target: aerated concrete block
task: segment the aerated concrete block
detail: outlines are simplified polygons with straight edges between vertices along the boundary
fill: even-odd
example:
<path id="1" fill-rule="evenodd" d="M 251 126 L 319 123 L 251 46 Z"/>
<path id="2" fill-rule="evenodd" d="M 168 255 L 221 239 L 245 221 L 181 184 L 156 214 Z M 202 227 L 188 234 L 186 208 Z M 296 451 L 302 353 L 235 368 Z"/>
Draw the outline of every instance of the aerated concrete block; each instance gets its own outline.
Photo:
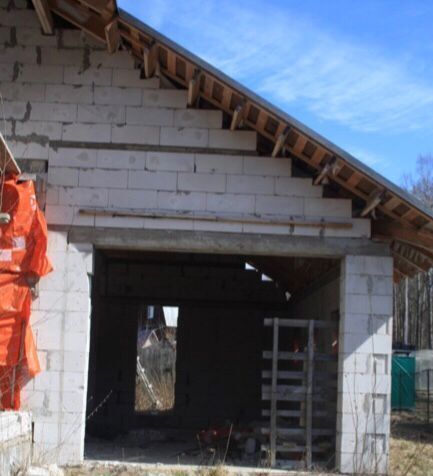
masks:
<path id="1" fill-rule="evenodd" d="M 222 122 L 223 116 L 222 111 L 216 110 L 185 109 L 179 109 L 174 112 L 174 127 L 197 128 L 220 129 L 222 126 Z"/>
<path id="2" fill-rule="evenodd" d="M 25 64 L 20 67 L 18 76 L 17 80 L 21 83 L 30 83 L 53 84 L 58 84 L 63 82 L 63 70 L 62 66 L 44 66 L 29 64 Z"/>
<path id="3" fill-rule="evenodd" d="M 209 129 L 189 128 L 161 127 L 160 144 L 164 146 L 198 147 L 207 147 L 209 143 Z"/>
<path id="4" fill-rule="evenodd" d="M 56 34 L 50 35 L 43 35 L 40 27 L 38 28 L 21 27 L 16 30 L 16 37 L 18 45 L 29 46 L 38 46 L 51 47 L 55 48 L 57 46 L 58 38 Z"/>
<path id="5" fill-rule="evenodd" d="M 95 104 L 117 105 L 120 106 L 137 106 L 141 105 L 141 89 L 137 88 L 130 88 L 108 87 L 95 87 L 94 96 L 95 100 Z"/>
<path id="6" fill-rule="evenodd" d="M 59 204 L 67 206 L 74 205 L 86 207 L 106 207 L 108 203 L 108 191 L 105 189 L 81 188 L 59 188 Z"/>
<path id="7" fill-rule="evenodd" d="M 222 193 L 226 191 L 226 176 L 222 174 L 208 174 L 186 173 L 178 173 L 178 190 L 185 191 L 211 192 Z"/>
<path id="8" fill-rule="evenodd" d="M 112 78 L 113 70 L 108 68 L 89 68 L 84 70 L 77 64 L 73 66 L 66 66 L 64 69 L 64 84 L 84 85 L 111 86 L 112 82 Z"/>
<path id="9" fill-rule="evenodd" d="M 305 198 L 305 215 L 312 217 L 343 217 L 350 218 L 352 215 L 352 204 L 351 200 L 342 199 L 320 198 Z"/>
<path id="10" fill-rule="evenodd" d="M 267 195 L 272 195 L 275 191 L 275 181 L 274 177 L 256 176 L 252 176 L 236 174 L 236 175 L 227 175 L 227 192 L 232 193 Z"/>
<path id="11" fill-rule="evenodd" d="M 160 141 L 160 128 L 152 126 L 144 126 L 122 125 L 112 125 L 112 135 L 111 139 L 113 143 L 140 144 L 159 145 Z"/>
<path id="12" fill-rule="evenodd" d="M 290 216 L 304 216 L 304 199 L 297 197 L 279 197 L 270 195 L 268 196 L 257 196 L 256 201 L 256 214 L 262 214 L 283 215 Z"/>
<path id="13" fill-rule="evenodd" d="M 206 209 L 212 212 L 239 213 L 250 214 L 254 213 L 256 196 L 252 195 L 230 194 L 227 193 L 223 194 L 207 194 L 207 202 Z"/>
<path id="14" fill-rule="evenodd" d="M 161 107 L 166 108 L 185 109 L 187 106 L 187 91 L 183 90 L 169 89 L 161 89 L 157 90 L 142 90 L 142 105 L 146 107 Z"/>
<path id="15" fill-rule="evenodd" d="M 78 105 L 77 120 L 83 123 L 97 123 L 120 124 L 124 124 L 126 119 L 125 107 L 117 106 L 90 105 Z"/>
<path id="16" fill-rule="evenodd" d="M 184 192 L 162 192 L 158 192 L 158 198 L 157 205 L 160 209 L 180 211 L 202 211 L 206 209 L 206 194 L 197 192 L 186 193 Z"/>
<path id="17" fill-rule="evenodd" d="M 62 140 L 66 141 L 87 142 L 97 142 L 99 143 L 110 142 L 111 136 L 111 124 L 96 124 L 74 123 L 72 124 L 67 124 L 63 125 L 62 134 Z"/>
<path id="18" fill-rule="evenodd" d="M 238 174 L 242 174 L 243 164 L 243 157 L 234 155 L 210 154 L 195 154 L 195 160 L 196 172 L 201 173 L 217 173 Z"/>
<path id="19" fill-rule="evenodd" d="M 115 170 L 88 169 L 79 171 L 79 187 L 102 188 L 127 188 L 128 178 L 128 172 L 125 170 Z"/>
<path id="20" fill-rule="evenodd" d="M 178 153 L 172 153 L 152 151 L 147 153 L 146 169 L 150 170 L 159 171 L 157 170 L 165 171 L 194 172 L 194 154 Z"/>
<path id="21" fill-rule="evenodd" d="M 136 125 L 170 126 L 172 126 L 174 122 L 174 110 L 166 108 L 136 107 L 127 107 L 126 112 L 126 120 L 127 124 Z"/>
<path id="22" fill-rule="evenodd" d="M 146 163 L 147 152 L 136 151 L 132 150 L 131 151 L 117 150 L 103 150 L 99 149 L 97 152 L 97 167 L 107 169 L 121 169 L 144 170 Z"/>
<path id="23" fill-rule="evenodd" d="M 121 190 L 113 189 L 109 191 L 108 207 L 112 208 L 133 209 L 143 209 L 156 208 L 157 204 L 157 195 L 156 191 L 128 190 Z"/>
<path id="24" fill-rule="evenodd" d="M 45 47 L 41 47 L 41 65 L 46 65 L 76 66 L 81 64 L 84 61 L 85 51 L 79 49 L 75 50 L 71 49 L 68 50 L 55 48 Z"/>
<path id="25" fill-rule="evenodd" d="M 47 121 L 72 122 L 77 120 L 77 104 L 47 103 L 33 102 L 29 103 L 30 115 L 30 120 Z"/>
<path id="26" fill-rule="evenodd" d="M 176 190 L 177 184 L 177 174 L 173 172 L 163 172 L 139 171 L 135 170 L 129 172 L 128 188 L 134 189 L 141 189 L 162 190 L 171 191 Z"/>
<path id="27" fill-rule="evenodd" d="M 292 165 L 290 159 L 263 157 L 257 157 L 253 156 L 251 157 L 245 156 L 244 161 L 243 170 L 245 174 L 250 175 L 275 176 L 282 177 L 290 177 Z"/>
<path id="28" fill-rule="evenodd" d="M 78 148 L 60 148 L 56 150 L 50 148 L 49 161 L 49 166 L 55 166 L 77 168 L 93 168 L 96 166 L 97 156 L 97 150 Z"/>
<path id="29" fill-rule="evenodd" d="M 159 78 L 144 79 L 140 77 L 140 70 L 135 70 L 120 68 L 115 68 L 113 71 L 113 80 L 112 82 L 113 86 L 133 88 L 158 89 L 160 84 Z"/>
<path id="30" fill-rule="evenodd" d="M 253 131 L 239 131 L 241 130 L 233 131 L 227 130 L 209 129 L 209 147 L 219 149 L 249 150 L 251 151 L 256 150 L 257 144 L 257 133 Z"/>
<path id="31" fill-rule="evenodd" d="M 48 185 L 68 186 L 66 187 L 78 186 L 78 181 L 79 171 L 78 169 L 57 167 L 49 167 L 48 174 Z"/>
<path id="32" fill-rule="evenodd" d="M 93 101 L 93 91 L 91 86 L 65 85 L 54 85 L 48 84 L 46 87 L 46 102 L 53 102 L 79 104 L 91 104 Z"/>
<path id="33" fill-rule="evenodd" d="M 312 185 L 312 179 L 307 178 L 291 177 L 276 177 L 276 194 L 286 196 L 314 197 L 322 197 L 323 193 L 323 186 Z"/>
<path id="34" fill-rule="evenodd" d="M 45 100 L 45 84 L 24 84 L 13 82 L 2 82 L 2 95 L 4 100 L 17 101 L 41 101 L 41 102 Z"/>

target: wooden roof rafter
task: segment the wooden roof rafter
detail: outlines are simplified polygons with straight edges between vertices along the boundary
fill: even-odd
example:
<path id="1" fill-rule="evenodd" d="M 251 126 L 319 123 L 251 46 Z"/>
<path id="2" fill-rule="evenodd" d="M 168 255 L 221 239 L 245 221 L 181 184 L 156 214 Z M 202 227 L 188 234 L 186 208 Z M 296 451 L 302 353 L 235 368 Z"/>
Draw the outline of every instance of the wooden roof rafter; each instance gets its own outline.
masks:
<path id="1" fill-rule="evenodd" d="M 241 126 L 256 131 L 273 145 L 269 155 L 288 155 L 301 161 L 315 174 L 317 183 L 327 180 L 340 187 L 341 195 L 355 197 L 364 204 L 359 210 L 359 216 L 373 216 L 373 239 L 397 240 L 411 232 L 410 241 L 404 241 L 407 245 L 428 251 L 427 243 L 433 243 L 433 213 L 408 193 L 393 184 L 350 155 L 284 112 L 269 103 L 172 41 L 117 7 L 115 0 L 34 0 L 35 3 L 48 5 L 51 13 L 55 13 L 99 40 L 106 43 L 109 51 L 115 51 L 121 44 L 143 67 L 146 78 L 160 73 L 190 92 L 189 106 L 197 106 L 199 98 L 232 116 L 230 129 L 234 130 Z M 391 236 L 389 226 L 385 234 L 377 231 L 377 223 L 394 224 Z M 398 259 L 402 266 L 402 275 L 406 270 L 403 257 Z"/>

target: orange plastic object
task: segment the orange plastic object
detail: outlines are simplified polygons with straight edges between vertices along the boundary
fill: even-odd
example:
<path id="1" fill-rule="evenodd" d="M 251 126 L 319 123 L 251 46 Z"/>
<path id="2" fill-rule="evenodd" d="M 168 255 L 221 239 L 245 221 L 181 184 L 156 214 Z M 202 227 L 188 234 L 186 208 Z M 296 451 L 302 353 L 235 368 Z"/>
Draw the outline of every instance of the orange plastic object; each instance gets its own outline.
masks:
<path id="1" fill-rule="evenodd" d="M 47 228 L 44 216 L 37 206 L 34 185 L 32 181 L 18 182 L 16 176 L 5 180 L 2 196 L 1 211 L 11 214 L 10 223 L 0 225 L 0 394 L 0 405 L 2 409 L 18 409 L 20 405 L 20 393 L 22 386 L 39 372 L 40 368 L 29 320 L 32 296 L 29 284 L 34 284 L 43 276 L 53 269 L 46 255 L 47 245 Z"/>

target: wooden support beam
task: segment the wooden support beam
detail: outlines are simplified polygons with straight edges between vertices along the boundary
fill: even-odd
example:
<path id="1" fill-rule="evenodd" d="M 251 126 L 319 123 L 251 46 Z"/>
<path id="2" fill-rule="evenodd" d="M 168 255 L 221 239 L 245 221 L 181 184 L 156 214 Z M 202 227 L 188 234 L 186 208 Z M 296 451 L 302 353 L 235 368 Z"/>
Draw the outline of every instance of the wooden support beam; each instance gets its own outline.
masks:
<path id="1" fill-rule="evenodd" d="M 241 124 L 246 114 L 246 101 L 244 100 L 240 103 L 242 104 L 237 105 L 234 111 L 232 118 L 230 129 L 232 131 L 236 130 Z"/>
<path id="2" fill-rule="evenodd" d="M 430 268 L 428 267 L 423 267 L 416 263 L 412 260 L 409 259 L 399 252 L 398 252 L 394 250 L 393 255 L 406 264 L 408 267 L 416 270 L 416 272 L 424 273 L 425 272 Z"/>
<path id="3" fill-rule="evenodd" d="M 188 84 L 188 96 L 187 103 L 189 107 L 193 107 L 195 106 L 199 96 L 200 92 L 200 82 L 202 74 L 201 70 L 200 69 L 196 69 L 193 75 Z"/>
<path id="4" fill-rule="evenodd" d="M 143 59 L 144 71 L 144 75 L 146 79 L 153 77 L 156 73 L 159 68 L 158 53 L 158 47 L 155 41 L 150 46 L 144 49 Z"/>
<path id="5" fill-rule="evenodd" d="M 339 171 L 341 169 L 341 165 L 335 156 L 333 156 L 323 167 L 319 174 L 315 179 L 314 181 L 314 185 L 320 185 L 324 180 L 324 179 L 330 175 L 336 175 Z"/>
<path id="6" fill-rule="evenodd" d="M 433 248 L 433 234 L 425 231 L 419 231 L 414 228 L 404 227 L 401 223 L 388 221 L 372 221 L 372 237 L 379 240 L 386 240 L 390 241 L 395 240 L 424 249 L 429 253 Z"/>
<path id="7" fill-rule="evenodd" d="M 284 146 L 288 138 L 289 133 L 290 131 L 290 127 L 286 127 L 282 133 L 280 134 L 275 143 L 272 153 L 272 157 L 275 158 L 280 152 Z"/>
<path id="8" fill-rule="evenodd" d="M 307 373 L 306 406 L 305 410 L 306 412 L 305 422 L 306 428 L 306 460 L 307 470 L 311 470 L 312 464 L 312 437 L 313 415 L 313 383 L 314 361 L 314 320 L 310 320 L 308 330 L 308 344 L 307 353 L 308 357 L 307 362 Z"/>
<path id="9" fill-rule="evenodd" d="M 385 196 L 385 191 L 382 189 L 377 189 L 371 193 L 368 201 L 361 213 L 361 217 L 363 217 L 367 216 L 370 212 L 374 211 L 377 206 L 381 203 Z"/>
<path id="10" fill-rule="evenodd" d="M 275 467 L 276 463 L 277 430 L 277 384 L 278 372 L 279 330 L 279 318 L 273 318 L 273 339 L 272 362 L 271 396 L 270 410 L 270 459 L 271 467 Z"/>
<path id="11" fill-rule="evenodd" d="M 39 20 L 41 24 L 42 29 L 45 34 L 52 35 L 54 32 L 53 22 L 53 18 L 48 4 L 48 0 L 32 0 L 33 5 L 37 14 Z"/>
<path id="12" fill-rule="evenodd" d="M 119 31 L 117 18 L 105 26 L 105 35 L 108 53 L 112 54 L 116 52 L 119 48 L 121 39 Z"/>

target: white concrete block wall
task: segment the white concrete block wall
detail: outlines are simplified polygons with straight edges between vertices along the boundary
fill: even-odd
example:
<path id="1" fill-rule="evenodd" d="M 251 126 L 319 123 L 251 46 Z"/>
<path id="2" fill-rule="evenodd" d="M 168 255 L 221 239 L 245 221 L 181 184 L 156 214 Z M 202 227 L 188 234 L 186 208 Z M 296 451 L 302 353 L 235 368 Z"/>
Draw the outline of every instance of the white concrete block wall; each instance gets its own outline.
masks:
<path id="1" fill-rule="evenodd" d="M 250 233 L 342 237 L 370 237 L 370 220 L 352 219 L 351 200 L 323 198 L 323 188 L 312 184 L 311 179 L 292 177 L 292 165 L 289 159 L 254 156 L 258 140 L 255 132 L 242 130 L 232 131 L 222 128 L 223 116 L 222 111 L 187 109 L 187 90 L 161 89 L 159 78 L 143 80 L 132 58 L 125 50 L 111 55 L 96 41 L 77 31 L 58 31 L 52 36 L 42 35 L 36 15 L 28 10 L 3 10 L 0 22 L 0 37 L 7 39 L 0 48 L 0 88 L 4 101 L 4 113 L 7 123 L 7 138 L 16 158 L 49 160 L 47 213 L 49 225 L 92 226 L 103 223 L 113 227 L 132 227 L 227 231 Z M 167 207 L 165 211 L 192 211 L 200 213 L 258 216 L 264 219 L 351 222 L 352 229 L 291 226 L 285 224 L 207 223 L 194 218 L 189 222 L 172 219 L 163 221 L 119 217 L 79 216 L 79 207 L 116 208 L 142 210 Z"/>
<path id="2" fill-rule="evenodd" d="M 393 292 L 393 260 L 389 257 L 348 256 L 342 261 L 340 292 L 339 370 L 338 389 L 337 438 L 336 456 L 337 468 L 343 473 L 372 473 L 383 474 L 387 473 L 389 451 L 391 375 Z"/>
<path id="3" fill-rule="evenodd" d="M 54 266 L 54 271 L 40 281 L 40 296 L 32 305 L 31 323 L 42 368 L 42 372 L 27 384 L 23 390 L 22 401 L 23 409 L 31 411 L 34 427 L 34 457 L 37 462 L 62 464 L 79 462 L 83 459 L 86 405 L 88 361 L 90 330 L 90 289 L 88 272 L 91 271 L 92 251 L 91 246 L 80 245 L 79 249 L 73 245 L 67 243 L 67 233 L 49 231 L 48 254 Z"/>

